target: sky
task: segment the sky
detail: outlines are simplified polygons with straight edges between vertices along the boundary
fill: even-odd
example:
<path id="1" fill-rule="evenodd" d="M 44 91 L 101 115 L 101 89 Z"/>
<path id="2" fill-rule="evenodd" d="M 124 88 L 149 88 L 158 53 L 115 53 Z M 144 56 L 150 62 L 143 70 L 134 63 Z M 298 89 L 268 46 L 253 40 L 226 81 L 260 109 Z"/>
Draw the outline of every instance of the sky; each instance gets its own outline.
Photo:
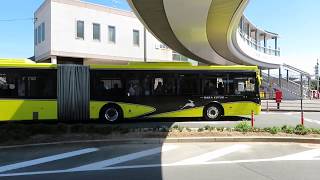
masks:
<path id="1" fill-rule="evenodd" d="M 281 50 L 281 55 L 287 64 L 293 65 L 304 70 L 314 74 L 314 68 L 317 58 L 320 58 L 320 0 L 251 0 L 244 14 L 257 26 L 268 31 L 274 32 L 279 34 L 280 38 L 279 42 Z M 24 58 L 33 56 L 33 21 L 32 19 L 34 11 L 39 7 L 44 0 L 0 0 L 0 57 L 19 58 Z M 130 10 L 126 0 L 87 0 L 87 1 L 121 9 Z"/>

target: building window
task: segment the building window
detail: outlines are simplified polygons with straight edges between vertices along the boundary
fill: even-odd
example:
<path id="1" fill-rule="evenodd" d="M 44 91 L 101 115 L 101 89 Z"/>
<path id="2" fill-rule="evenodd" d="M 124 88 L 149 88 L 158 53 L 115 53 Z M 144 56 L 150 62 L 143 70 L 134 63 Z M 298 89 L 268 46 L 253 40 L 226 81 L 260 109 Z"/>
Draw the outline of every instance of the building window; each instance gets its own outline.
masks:
<path id="1" fill-rule="evenodd" d="M 177 61 L 188 61 L 188 58 L 174 51 L 173 50 L 172 56 L 172 60 Z"/>
<path id="2" fill-rule="evenodd" d="M 37 29 L 38 33 L 38 36 L 37 37 L 38 41 L 37 41 L 39 45 L 41 43 L 41 39 L 42 39 L 41 35 L 42 29 L 41 31 L 41 26 L 38 26 L 38 31 Z"/>
<path id="3" fill-rule="evenodd" d="M 108 26 L 108 38 L 109 42 L 114 43 L 116 42 L 116 28 L 113 26 Z"/>
<path id="4" fill-rule="evenodd" d="M 138 46 L 140 45 L 140 37 L 139 30 L 133 30 L 133 45 Z"/>
<path id="5" fill-rule="evenodd" d="M 77 30 L 76 37 L 80 39 L 84 39 L 84 21 L 77 21 L 77 27 L 76 27 L 77 29 L 76 32 Z"/>
<path id="6" fill-rule="evenodd" d="M 45 25 L 44 21 L 41 25 L 42 31 L 42 41 L 45 41 Z"/>
<path id="7" fill-rule="evenodd" d="M 160 43 L 160 49 L 168 49 L 168 47 L 164 44 Z"/>
<path id="8" fill-rule="evenodd" d="M 93 40 L 97 40 L 100 41 L 100 24 L 94 23 L 93 24 Z"/>

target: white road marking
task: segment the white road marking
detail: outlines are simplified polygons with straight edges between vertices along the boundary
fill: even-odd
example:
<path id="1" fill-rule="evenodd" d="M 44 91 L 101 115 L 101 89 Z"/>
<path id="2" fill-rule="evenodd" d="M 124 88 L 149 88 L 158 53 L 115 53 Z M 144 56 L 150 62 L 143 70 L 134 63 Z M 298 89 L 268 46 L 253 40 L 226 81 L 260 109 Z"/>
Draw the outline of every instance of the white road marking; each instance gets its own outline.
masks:
<path id="1" fill-rule="evenodd" d="M 169 151 L 177 148 L 177 146 L 171 145 L 165 145 L 165 146 L 147 150 L 130 154 L 125 155 L 106 160 L 93 163 L 70 169 L 72 171 L 90 170 L 99 169 L 113 165 L 140 158 L 156 154 L 163 152 Z"/>
<path id="2" fill-rule="evenodd" d="M 320 124 L 320 121 L 307 118 L 304 118 L 305 121 L 312 123 Z"/>
<path id="3" fill-rule="evenodd" d="M 299 114 L 299 112 L 262 112 L 259 114 L 268 115 L 292 115 Z"/>
<path id="4" fill-rule="evenodd" d="M 298 153 L 288 155 L 280 157 L 279 157 L 273 159 L 282 160 L 312 160 L 316 158 L 314 157 L 320 156 L 320 149 L 313 149 L 311 150 L 310 150 Z"/>
<path id="5" fill-rule="evenodd" d="M 69 169 L 65 170 L 42 171 L 32 172 L 13 173 L 7 174 L 0 174 L 0 177 L 4 177 L 25 176 L 41 175 L 50 174 L 54 174 L 69 173 L 93 171 L 112 170 L 131 169 L 148 168 L 165 167 L 186 166 L 206 165 L 210 165 L 231 164 L 249 163 L 266 162 L 271 162 L 288 161 L 286 160 L 272 158 L 270 159 L 260 159 L 240 160 L 226 161 L 222 161 L 204 162 L 196 164 L 178 164 L 174 163 L 166 164 L 154 164 L 140 165 L 124 166 L 108 167 L 100 169 L 76 170 Z M 306 160 L 309 161 L 320 161 L 320 158 L 316 158 L 318 159 Z M 305 161 L 303 160 L 296 160 L 299 161 Z"/>
<path id="6" fill-rule="evenodd" d="M 0 167 L 0 173 L 8 171 L 22 168 L 31 166 L 45 163 L 49 162 L 63 159 L 81 155 L 97 151 L 99 150 L 96 148 L 87 148 L 85 149 L 79 150 L 65 153 L 59 154 L 41 158 L 36 159 L 22 162 L 17 163 L 3 166 Z"/>
<path id="7" fill-rule="evenodd" d="M 209 161 L 226 155 L 229 154 L 249 148 L 251 146 L 240 144 L 236 144 L 238 145 L 235 145 L 223 148 L 207 153 L 194 157 L 184 160 L 178 162 L 175 164 L 195 164 Z"/>
<path id="8" fill-rule="evenodd" d="M 177 123 L 179 125 L 180 124 L 184 125 L 182 124 L 221 124 L 236 123 L 233 121 L 220 121 L 222 122 L 214 121 L 210 122 L 204 121 L 195 122 L 197 121 L 193 122 L 189 122 Z"/>
<path id="9" fill-rule="evenodd" d="M 287 116 L 299 115 L 302 113 L 300 112 L 288 112 L 284 113 L 278 112 L 261 112 L 261 114 L 263 114 L 268 115 L 266 114 L 273 115 L 289 115 Z M 305 118 L 303 119 L 307 122 L 318 124 L 320 125 L 320 120 L 316 120 L 308 118 Z"/>

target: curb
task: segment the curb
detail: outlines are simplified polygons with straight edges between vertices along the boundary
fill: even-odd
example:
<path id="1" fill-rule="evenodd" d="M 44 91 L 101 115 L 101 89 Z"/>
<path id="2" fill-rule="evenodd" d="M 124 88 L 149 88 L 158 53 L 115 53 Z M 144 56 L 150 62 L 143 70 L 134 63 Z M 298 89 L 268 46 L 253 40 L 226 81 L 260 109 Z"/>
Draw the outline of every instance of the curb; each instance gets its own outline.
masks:
<path id="1" fill-rule="evenodd" d="M 110 144 L 110 145 L 125 144 L 152 144 L 175 143 L 203 143 L 226 142 L 275 142 L 275 143 L 279 142 L 286 143 L 284 142 L 291 143 L 305 143 L 320 144 L 320 138 L 311 138 L 289 137 L 191 137 L 187 138 L 142 138 L 120 139 L 109 139 L 95 140 L 73 141 L 66 141 L 46 143 L 30 144 L 22 145 L 4 146 L 0 146 L 0 149 L 10 149 L 21 148 L 38 147 L 45 146 L 68 145 L 84 145 L 86 146 L 91 145 L 96 146 Z"/>

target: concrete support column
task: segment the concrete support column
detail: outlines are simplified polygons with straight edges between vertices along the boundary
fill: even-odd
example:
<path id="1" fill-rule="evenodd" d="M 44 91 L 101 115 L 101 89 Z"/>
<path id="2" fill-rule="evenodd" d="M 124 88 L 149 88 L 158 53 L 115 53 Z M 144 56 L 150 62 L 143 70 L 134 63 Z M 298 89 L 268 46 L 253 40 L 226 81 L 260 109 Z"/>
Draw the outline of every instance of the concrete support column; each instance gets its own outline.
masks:
<path id="1" fill-rule="evenodd" d="M 243 20 L 243 16 L 242 15 L 240 22 L 240 28 L 241 32 L 243 32 L 244 24 Z"/>
<path id="2" fill-rule="evenodd" d="M 268 69 L 268 84 L 270 84 L 270 69 Z"/>
<path id="3" fill-rule="evenodd" d="M 289 70 L 287 68 L 286 73 L 286 77 L 288 83 L 289 81 Z"/>
<path id="4" fill-rule="evenodd" d="M 278 42 L 278 37 L 274 37 L 275 43 L 275 55 L 277 56 Z"/>
<path id="5" fill-rule="evenodd" d="M 266 51 L 267 45 L 266 34 L 264 34 L 264 53 L 266 53 L 267 49 Z"/>
<path id="6" fill-rule="evenodd" d="M 301 99 L 303 99 L 303 76 L 301 73 L 300 78 L 300 87 L 301 95 Z"/>
<path id="7" fill-rule="evenodd" d="M 57 64 L 57 56 L 51 56 L 51 63 L 53 64 Z"/>
<path id="8" fill-rule="evenodd" d="M 256 42 L 255 48 L 257 51 L 258 47 L 258 30 L 255 30 L 255 44 Z"/>
<path id="9" fill-rule="evenodd" d="M 279 87 L 281 88 L 282 87 L 281 82 L 282 76 L 281 72 L 281 68 L 279 68 Z"/>
<path id="10" fill-rule="evenodd" d="M 308 77 L 308 95 L 310 99 L 312 99 L 311 88 L 311 77 Z"/>

